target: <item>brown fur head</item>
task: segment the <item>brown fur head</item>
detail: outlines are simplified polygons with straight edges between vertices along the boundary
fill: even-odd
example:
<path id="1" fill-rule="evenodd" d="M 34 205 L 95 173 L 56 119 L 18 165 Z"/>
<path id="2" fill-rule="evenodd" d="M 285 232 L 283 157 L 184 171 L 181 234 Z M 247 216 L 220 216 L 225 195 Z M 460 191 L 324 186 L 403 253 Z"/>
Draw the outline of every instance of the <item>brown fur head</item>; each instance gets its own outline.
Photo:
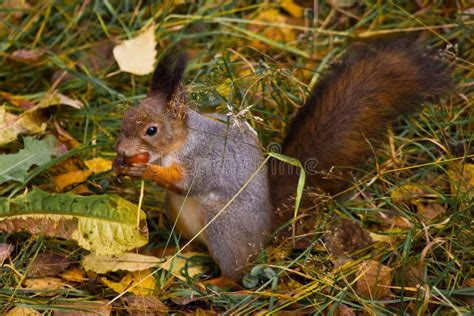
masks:
<path id="1" fill-rule="evenodd" d="M 182 75 L 186 64 L 185 56 L 181 54 L 176 57 L 176 51 L 170 51 L 162 58 L 154 72 L 149 95 L 136 107 L 129 109 L 125 114 L 122 124 L 121 132 L 116 147 L 117 157 L 114 162 L 114 167 L 118 174 L 125 165 L 124 158 L 134 156 L 141 153 L 148 153 L 150 157 L 150 162 L 156 161 L 181 146 L 186 137 L 186 94 L 181 82 Z"/>

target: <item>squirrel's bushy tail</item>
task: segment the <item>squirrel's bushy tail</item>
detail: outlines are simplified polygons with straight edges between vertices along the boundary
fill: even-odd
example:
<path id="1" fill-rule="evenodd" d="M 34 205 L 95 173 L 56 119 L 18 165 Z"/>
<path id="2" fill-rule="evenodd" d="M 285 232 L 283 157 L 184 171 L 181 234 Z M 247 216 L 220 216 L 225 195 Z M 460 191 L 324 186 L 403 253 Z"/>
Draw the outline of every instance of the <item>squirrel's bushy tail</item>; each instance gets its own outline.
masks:
<path id="1" fill-rule="evenodd" d="M 411 113 L 419 110 L 424 100 L 444 94 L 452 85 L 449 67 L 439 59 L 435 58 L 416 41 L 411 38 L 398 38 L 396 39 L 378 39 L 353 44 L 348 50 L 340 63 L 318 82 L 307 102 L 298 112 L 289 129 L 282 147 L 282 153 L 299 159 L 307 168 L 307 186 L 333 194 L 346 188 L 349 173 L 347 167 L 357 167 L 372 155 L 369 143 L 376 142 L 383 134 L 389 124 L 401 114 Z M 270 169 L 270 179 L 275 207 L 279 208 L 290 201 L 287 199 L 295 193 L 298 177 L 296 170 L 287 166 L 283 167 L 281 162 L 274 160 Z M 287 206 L 293 207 L 294 202 Z"/>

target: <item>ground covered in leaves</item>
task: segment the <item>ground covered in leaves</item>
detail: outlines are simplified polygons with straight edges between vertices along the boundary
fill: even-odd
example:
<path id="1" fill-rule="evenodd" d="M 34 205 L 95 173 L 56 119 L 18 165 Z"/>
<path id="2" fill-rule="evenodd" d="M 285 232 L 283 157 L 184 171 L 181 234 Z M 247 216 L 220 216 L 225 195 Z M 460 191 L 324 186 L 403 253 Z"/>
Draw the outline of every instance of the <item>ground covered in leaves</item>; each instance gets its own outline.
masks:
<path id="1" fill-rule="evenodd" d="M 223 312 L 248 314 L 267 313 L 348 315 L 399 314 L 470 314 L 474 303 L 473 158 L 473 10 L 466 1 L 449 2 L 409 1 L 269 1 L 186 2 L 136 1 L 62 1 L 4 0 L 0 6 L 0 309 L 2 315 L 50 314 L 59 315 L 81 310 L 104 314 L 183 313 L 213 314 Z M 374 152 L 374 159 L 361 170 L 352 190 L 342 199 L 315 197 L 315 208 L 301 211 L 296 220 L 296 234 L 264 249 L 241 285 L 217 279 L 218 270 L 205 250 L 195 245 L 182 249 L 186 242 L 174 234 L 162 211 L 163 190 L 153 185 L 127 179 L 120 184 L 110 169 L 122 111 L 145 97 L 152 68 L 166 47 L 178 41 L 186 46 L 191 60 L 185 76 L 192 105 L 201 111 L 227 113 L 248 121 L 257 131 L 264 146 L 281 142 L 286 125 L 323 73 L 356 37 L 395 33 L 410 34 L 424 32 L 428 43 L 453 64 L 456 87 L 450 96 L 435 104 L 426 105 L 421 115 L 401 119 L 388 129 L 387 144 Z"/>

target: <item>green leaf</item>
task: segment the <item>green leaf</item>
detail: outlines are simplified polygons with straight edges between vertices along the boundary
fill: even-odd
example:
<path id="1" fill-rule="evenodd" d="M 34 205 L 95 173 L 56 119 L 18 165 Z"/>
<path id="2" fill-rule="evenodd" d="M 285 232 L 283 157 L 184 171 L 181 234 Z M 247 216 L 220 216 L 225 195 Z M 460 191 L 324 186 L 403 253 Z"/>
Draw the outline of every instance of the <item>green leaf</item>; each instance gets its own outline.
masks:
<path id="1" fill-rule="evenodd" d="M 57 149 L 57 141 L 53 136 L 49 135 L 42 140 L 38 140 L 32 137 L 24 137 L 24 148 L 17 153 L 0 155 L 0 184 L 11 180 L 23 183 L 27 177 L 27 171 L 34 165 L 40 166 L 48 162 L 51 158 L 51 156 L 58 154 Z"/>
<path id="2" fill-rule="evenodd" d="M 115 195 L 80 196 L 72 194 L 52 194 L 35 188 L 29 193 L 12 199 L 0 198 L 0 231 L 11 233 L 15 232 L 26 231 L 30 233 L 75 240 L 82 247 L 99 255 L 108 255 L 119 254 L 131 249 L 145 245 L 148 239 L 148 234 L 144 212 L 140 210 L 140 227 L 137 228 L 136 214 L 137 206 Z"/>

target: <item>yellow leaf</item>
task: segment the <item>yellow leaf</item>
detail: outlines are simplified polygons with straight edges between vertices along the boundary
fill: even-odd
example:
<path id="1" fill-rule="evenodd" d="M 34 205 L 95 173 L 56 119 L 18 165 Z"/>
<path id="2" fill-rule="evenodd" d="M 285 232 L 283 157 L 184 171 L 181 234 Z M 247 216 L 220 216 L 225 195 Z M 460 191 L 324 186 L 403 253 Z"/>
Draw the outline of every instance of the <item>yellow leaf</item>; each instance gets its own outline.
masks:
<path id="1" fill-rule="evenodd" d="M 295 4 L 293 0 L 282 0 L 280 4 L 280 6 L 293 16 L 293 17 L 300 18 L 304 16 L 304 9 L 296 4 Z"/>
<path id="2" fill-rule="evenodd" d="M 282 28 L 277 25 L 273 26 L 266 26 L 250 25 L 248 28 L 252 31 L 269 39 L 280 42 L 287 43 L 294 41 L 296 37 L 292 30 L 289 28 Z M 262 22 L 267 22 L 277 24 L 288 24 L 287 17 L 280 15 L 278 9 L 269 9 L 260 12 L 254 19 L 254 20 Z M 253 40 L 250 45 L 258 49 L 267 49 L 269 45 L 259 40 Z"/>
<path id="3" fill-rule="evenodd" d="M 93 159 L 85 161 L 84 163 L 88 168 L 90 170 L 95 173 L 98 173 L 107 171 L 111 169 L 112 167 L 112 161 L 99 157 Z"/>
<path id="4" fill-rule="evenodd" d="M 201 253 L 193 252 L 189 252 L 180 255 L 173 259 L 174 260 L 169 260 L 170 256 L 163 264 L 160 264 L 160 267 L 171 272 L 174 275 L 183 280 L 187 280 L 183 275 L 187 275 L 191 278 L 204 271 L 202 265 L 188 266 L 185 274 L 182 273 L 189 259 L 197 255 L 202 255 Z"/>
<path id="5" fill-rule="evenodd" d="M 52 181 L 55 186 L 57 192 L 62 192 L 68 187 L 74 184 L 81 183 L 86 181 L 88 177 L 94 173 L 104 172 L 112 168 L 112 162 L 109 160 L 100 157 L 85 161 L 84 164 L 90 169 L 86 170 L 75 170 L 53 177 Z"/>
<path id="6" fill-rule="evenodd" d="M 61 276 L 64 280 L 72 282 L 82 282 L 86 280 L 86 278 L 83 271 L 80 269 L 76 267 L 73 267 L 73 268 L 64 272 Z"/>
<path id="7" fill-rule="evenodd" d="M 391 193 L 391 198 L 394 203 L 400 203 L 404 202 L 407 203 L 412 203 L 429 193 L 428 188 L 422 185 L 414 183 L 408 183 L 401 186 L 394 188 Z"/>
<path id="8" fill-rule="evenodd" d="M 142 296 L 153 295 L 156 289 L 156 282 L 155 277 L 151 275 L 151 271 L 147 269 L 147 270 L 131 272 L 126 274 L 119 282 L 115 282 L 111 281 L 106 278 L 100 278 L 101 282 L 116 292 L 121 293 L 130 288 L 130 292 Z M 130 287 L 135 286 L 132 288 Z"/>
<path id="9" fill-rule="evenodd" d="M 91 170 L 78 170 L 76 171 L 72 171 L 56 176 L 52 178 L 52 181 L 55 186 L 57 192 L 61 192 L 65 189 L 71 185 L 79 183 L 86 181 L 89 176 L 93 173 Z"/>
<path id="10" fill-rule="evenodd" d="M 198 255 L 203 255 L 202 253 L 194 252 L 189 252 L 180 255 L 171 260 L 172 256 L 167 256 L 163 258 L 160 258 L 133 253 L 127 253 L 111 256 L 101 256 L 93 254 L 90 254 L 83 259 L 82 264 L 85 269 L 99 273 L 106 273 L 110 271 L 126 270 L 127 271 L 139 271 L 155 267 L 161 267 L 180 279 L 185 280 L 188 276 L 191 278 L 203 272 L 203 266 L 197 265 L 189 266 L 189 259 Z"/>
<path id="11" fill-rule="evenodd" d="M 135 38 L 127 40 L 113 48 L 113 54 L 121 70 L 127 72 L 138 75 L 145 75 L 151 73 L 154 68 L 155 58 L 157 53 L 155 48 L 156 44 L 154 25 L 150 25 L 147 29 L 143 31 Z"/>

